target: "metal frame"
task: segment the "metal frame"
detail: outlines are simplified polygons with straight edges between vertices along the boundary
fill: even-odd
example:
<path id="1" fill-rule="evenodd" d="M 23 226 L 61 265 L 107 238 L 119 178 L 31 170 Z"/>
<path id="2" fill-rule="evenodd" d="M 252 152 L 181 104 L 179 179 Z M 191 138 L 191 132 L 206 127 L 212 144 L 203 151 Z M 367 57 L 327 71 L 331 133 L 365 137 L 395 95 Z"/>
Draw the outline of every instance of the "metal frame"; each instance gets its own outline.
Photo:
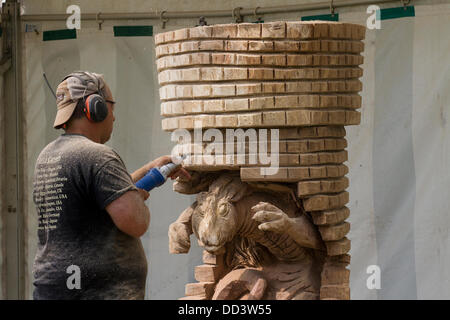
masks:
<path id="1" fill-rule="evenodd" d="M 10 55 L 12 66 L 5 71 L 3 76 L 4 108 L 3 112 L 4 134 L 4 163 L 2 204 L 3 227 L 4 231 L 2 237 L 5 253 L 2 273 L 3 279 L 2 283 L 6 286 L 5 299 L 25 299 L 25 278 L 26 260 L 24 255 L 26 251 L 26 244 L 24 236 L 26 230 L 25 207 L 24 169 L 23 126 L 22 97 L 21 41 L 20 6 L 15 0 L 9 0 L 3 5 L 2 14 L 2 22 L 6 22 L 6 28 L 3 35 L 6 39 L 4 43 L 7 47 L 3 54 Z"/>
<path id="2" fill-rule="evenodd" d="M 145 20 L 154 19 L 167 21 L 167 19 L 197 18 L 201 17 L 234 17 L 238 9 L 240 16 L 255 16 L 255 8 L 246 9 L 239 7 L 231 10 L 199 11 L 187 11 L 183 12 L 171 11 L 158 11 L 146 13 L 91 13 L 81 14 L 81 20 L 99 20 L 101 15 L 101 20 Z M 325 9 L 346 7 L 362 5 L 389 3 L 395 2 L 402 4 L 402 0 L 350 0 L 330 1 L 323 1 L 325 2 L 307 4 L 267 7 L 257 7 L 258 14 L 266 14 L 285 13 L 307 11 Z M 58 21 L 65 20 L 71 15 L 67 14 L 25 14 L 20 16 L 22 21 Z"/>

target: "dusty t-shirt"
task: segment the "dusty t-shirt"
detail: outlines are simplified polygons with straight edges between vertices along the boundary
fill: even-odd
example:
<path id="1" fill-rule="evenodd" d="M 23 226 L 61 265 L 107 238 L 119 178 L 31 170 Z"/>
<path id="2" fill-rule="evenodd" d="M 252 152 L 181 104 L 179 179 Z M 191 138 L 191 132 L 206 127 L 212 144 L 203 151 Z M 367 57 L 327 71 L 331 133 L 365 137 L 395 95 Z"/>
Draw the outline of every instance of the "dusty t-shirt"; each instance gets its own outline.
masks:
<path id="1" fill-rule="evenodd" d="M 43 149 L 37 160 L 33 188 L 33 198 L 38 212 L 38 246 L 33 268 L 35 290 L 34 299 L 144 299 L 147 264 L 141 241 L 124 233 L 118 229 L 105 209 L 108 204 L 130 190 L 137 190 L 119 155 L 107 146 L 96 143 L 81 135 L 62 135 Z"/>

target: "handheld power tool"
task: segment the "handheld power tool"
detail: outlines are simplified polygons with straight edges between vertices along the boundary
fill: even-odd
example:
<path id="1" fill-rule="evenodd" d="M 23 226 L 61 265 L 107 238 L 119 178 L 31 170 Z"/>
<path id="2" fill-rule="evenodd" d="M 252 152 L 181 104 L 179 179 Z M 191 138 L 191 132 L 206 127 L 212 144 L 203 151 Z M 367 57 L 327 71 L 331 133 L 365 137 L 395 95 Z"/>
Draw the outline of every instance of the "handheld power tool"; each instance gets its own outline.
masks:
<path id="1" fill-rule="evenodd" d="M 171 162 L 167 164 L 160 167 L 156 167 L 149 170 L 145 176 L 136 183 L 136 185 L 138 188 L 146 190 L 148 192 L 155 188 L 160 186 L 165 183 L 165 182 L 170 175 L 172 173 L 176 170 L 181 166 L 181 162 L 178 164 Z M 184 159 L 184 157 L 181 158 Z"/>

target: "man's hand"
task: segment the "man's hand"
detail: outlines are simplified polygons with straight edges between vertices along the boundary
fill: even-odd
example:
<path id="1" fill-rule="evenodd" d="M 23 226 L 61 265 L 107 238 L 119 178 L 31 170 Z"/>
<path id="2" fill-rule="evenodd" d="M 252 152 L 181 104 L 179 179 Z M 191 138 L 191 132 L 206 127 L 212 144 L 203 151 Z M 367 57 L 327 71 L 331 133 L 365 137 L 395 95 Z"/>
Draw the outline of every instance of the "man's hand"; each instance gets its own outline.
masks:
<path id="1" fill-rule="evenodd" d="M 138 191 L 140 195 L 143 199 L 145 201 L 149 198 L 150 194 L 145 190 L 138 188 Z"/>
<path id="2" fill-rule="evenodd" d="M 160 167 L 171 162 L 173 162 L 171 157 L 170 155 L 166 155 L 158 158 L 148 163 L 141 168 L 137 170 L 133 173 L 131 174 L 133 182 L 135 183 L 144 177 L 147 172 L 151 169 L 155 167 Z M 177 179 L 175 178 L 182 177 L 186 179 L 186 180 L 190 180 L 191 176 L 188 171 L 180 166 L 178 169 L 173 172 L 172 173 L 169 177 L 172 179 Z"/>
<path id="3" fill-rule="evenodd" d="M 160 167 L 171 162 L 173 162 L 172 158 L 170 155 L 166 155 L 158 158 L 154 160 L 147 164 L 148 168 L 148 170 L 147 171 L 155 167 Z M 172 180 L 181 177 L 185 178 L 186 180 L 190 180 L 191 176 L 188 171 L 180 166 L 177 170 L 176 170 L 169 176 Z"/>

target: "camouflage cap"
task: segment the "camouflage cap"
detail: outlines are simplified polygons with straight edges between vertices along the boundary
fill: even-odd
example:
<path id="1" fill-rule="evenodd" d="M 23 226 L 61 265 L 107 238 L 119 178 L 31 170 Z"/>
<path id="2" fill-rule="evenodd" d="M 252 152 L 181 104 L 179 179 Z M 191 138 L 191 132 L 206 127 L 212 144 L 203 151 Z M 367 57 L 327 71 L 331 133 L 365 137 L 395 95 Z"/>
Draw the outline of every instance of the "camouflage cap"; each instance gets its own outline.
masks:
<path id="1" fill-rule="evenodd" d="M 110 91 L 104 80 L 103 75 L 84 71 L 78 71 L 67 75 L 58 86 L 56 92 L 57 114 L 54 123 L 54 128 L 58 128 L 69 120 L 75 110 L 78 100 L 83 98 L 91 94 L 96 93 L 103 95 L 107 92 L 111 92 Z"/>

